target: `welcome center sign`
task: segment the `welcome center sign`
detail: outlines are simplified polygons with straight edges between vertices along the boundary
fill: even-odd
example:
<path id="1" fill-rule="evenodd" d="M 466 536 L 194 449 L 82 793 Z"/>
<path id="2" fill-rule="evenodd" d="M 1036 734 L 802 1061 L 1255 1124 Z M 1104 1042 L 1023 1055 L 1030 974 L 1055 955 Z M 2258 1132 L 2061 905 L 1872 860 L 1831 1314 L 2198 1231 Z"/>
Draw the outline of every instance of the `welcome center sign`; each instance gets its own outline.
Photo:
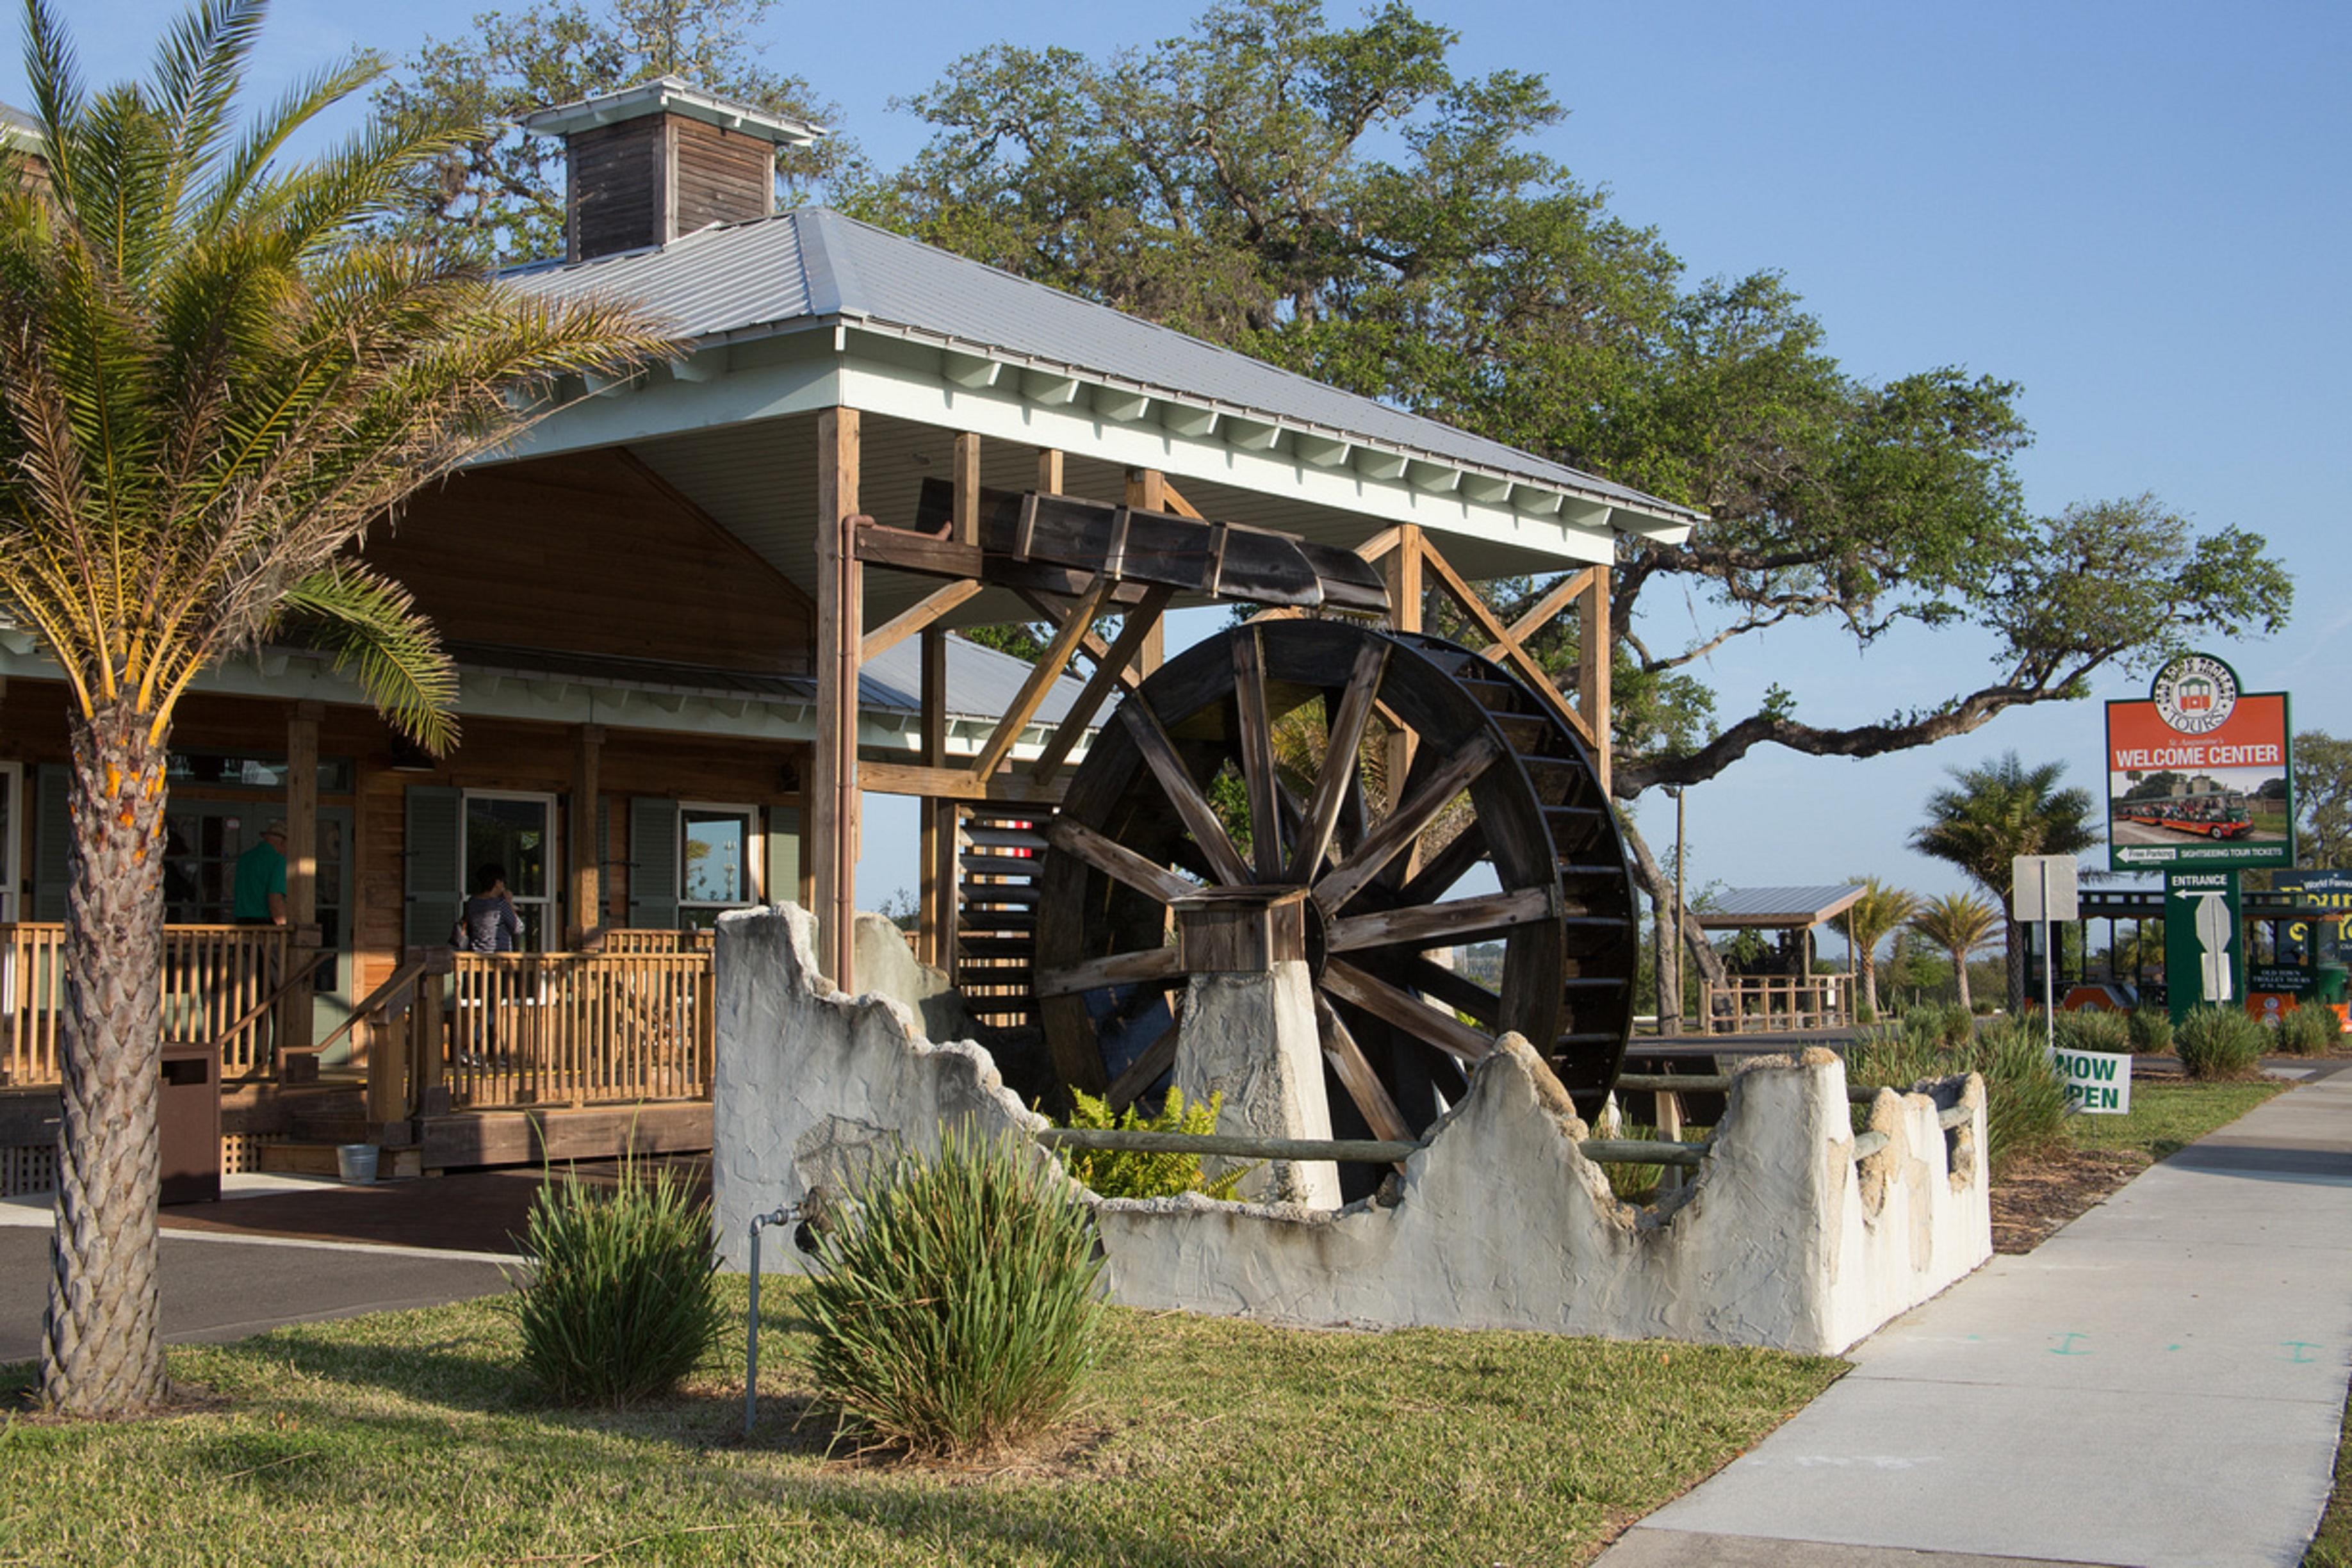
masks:
<path id="1" fill-rule="evenodd" d="M 2291 731 L 2287 693 L 2244 693 L 2231 667 L 2214 656 L 2188 653 L 2159 668 L 2147 699 L 2106 703 L 2110 864 L 2116 870 L 2285 867 L 2294 865 Z"/>

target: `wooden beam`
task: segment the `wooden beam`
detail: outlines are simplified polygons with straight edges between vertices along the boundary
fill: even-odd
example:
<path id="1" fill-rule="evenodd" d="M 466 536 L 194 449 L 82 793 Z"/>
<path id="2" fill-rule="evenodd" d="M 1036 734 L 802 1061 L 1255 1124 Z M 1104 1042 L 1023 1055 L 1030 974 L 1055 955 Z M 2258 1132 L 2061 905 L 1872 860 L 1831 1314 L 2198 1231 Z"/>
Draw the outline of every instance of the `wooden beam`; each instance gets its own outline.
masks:
<path id="1" fill-rule="evenodd" d="M 1165 946 L 1113 954 L 1037 973 L 1034 982 L 1035 994 L 1041 998 L 1076 994 L 1111 985 L 1175 979 L 1183 973 L 1181 951 L 1177 947 Z"/>
<path id="2" fill-rule="evenodd" d="M 1287 879 L 1295 884 L 1311 881 L 1331 843 L 1348 786 L 1358 778 L 1358 756 L 1392 644 L 1369 639 L 1360 650 L 1336 714 L 1330 719 L 1321 772 L 1305 811 L 1301 834 L 1289 863 Z"/>
<path id="3" fill-rule="evenodd" d="M 1155 586 L 1144 605 L 1128 615 L 1118 637 L 1098 658 L 1086 685 L 1030 771 L 1040 784 L 1051 781 L 1115 686 L 1119 684 L 1148 642 L 1160 634 L 1161 615 L 1174 590 L 1165 585 Z"/>
<path id="4" fill-rule="evenodd" d="M 1174 1065 L 1181 1037 L 1181 1008 L 1172 1010 L 1170 1024 L 1108 1089 L 1105 1097 L 1108 1108 L 1114 1116 L 1121 1112 Z"/>
<path id="5" fill-rule="evenodd" d="M 1315 886 L 1315 899 L 1327 916 L 1336 915 L 1399 853 L 1407 848 L 1462 790 L 1468 787 L 1501 754 L 1497 743 L 1483 733 L 1463 751 L 1446 761 L 1367 835 L 1341 863 Z"/>
<path id="6" fill-rule="evenodd" d="M 286 894 L 287 921 L 294 950 L 315 946 L 320 939 L 317 922 L 318 807 L 319 729 L 324 705 L 309 700 L 294 703 L 288 723 Z M 308 967 L 285 994 L 278 1017 L 279 1049 L 307 1047 L 314 1030 L 311 990 Z"/>
<path id="7" fill-rule="evenodd" d="M 1423 558 L 1436 573 L 1442 585 L 1480 628 L 1494 645 L 1482 651 L 1482 657 L 1514 665 L 1545 706 L 1591 744 L 1594 740 L 1585 721 L 1553 685 L 1548 674 L 1495 615 L 1481 595 L 1450 566 L 1441 553 L 1423 540 Z"/>
<path id="8" fill-rule="evenodd" d="M 1162 471 L 1151 468 L 1129 468 L 1125 474 L 1124 501 L 1128 507 L 1159 512 L 1169 511 L 1168 497 L 1171 493 Z"/>
<path id="9" fill-rule="evenodd" d="M 1378 1139 L 1409 1142 L 1412 1135 L 1408 1123 L 1328 998 L 1318 990 L 1314 999 L 1324 1057 Z"/>
<path id="10" fill-rule="evenodd" d="M 1075 820 L 1061 817 L 1049 827 L 1046 837 L 1053 845 L 1084 860 L 1115 880 L 1165 905 L 1202 891 L 1201 885 L 1134 852 Z"/>
<path id="11" fill-rule="evenodd" d="M 855 883 L 858 807 L 858 670 L 862 625 L 862 569 L 857 550 L 861 424 L 857 409 L 829 406 L 819 414 L 816 535 L 818 578 L 816 644 L 817 735 L 810 795 L 821 959 L 828 977 L 845 992 L 854 992 Z"/>
<path id="12" fill-rule="evenodd" d="M 1565 576 L 1508 627 L 1512 636 L 1523 642 L 1548 625 L 1586 591 L 1595 569 L 1589 568 Z"/>
<path id="13" fill-rule="evenodd" d="M 1220 882 L 1229 886 L 1249 886 L 1254 881 L 1238 851 L 1204 795 L 1201 792 L 1147 700 L 1138 700 L 1122 704 L 1117 716 L 1128 723 L 1138 748 Z"/>
<path id="14" fill-rule="evenodd" d="M 601 941 L 603 927 L 601 875 L 604 846 L 597 839 L 601 747 L 606 736 L 604 726 L 586 724 L 575 726 L 569 830 L 572 871 L 570 893 L 571 921 L 566 944 L 575 951 L 586 949 Z"/>
<path id="15" fill-rule="evenodd" d="M 1024 603 L 1058 631 L 1066 619 L 1072 606 L 1069 601 L 1055 603 L 1054 596 L 1028 591 L 1016 591 Z M 1099 668 L 1110 662 L 1110 647 L 1089 627 L 1081 637 L 1078 648 Z M 1141 683 L 1130 668 L 1118 668 L 1113 678 L 1121 693 L 1132 695 Z"/>
<path id="16" fill-rule="evenodd" d="M 1421 529 L 1409 523 L 1388 531 L 1364 547 L 1368 552 L 1387 542 L 1385 549 L 1366 557 L 1379 561 L 1391 602 L 1389 623 L 1391 631 L 1416 635 L 1423 631 L 1423 584 Z M 1384 804 L 1392 810 L 1400 802 L 1416 754 L 1418 736 L 1400 723 L 1391 722 L 1384 750 L 1384 778 L 1388 797 Z"/>
<path id="17" fill-rule="evenodd" d="M 1037 489 L 1040 494 L 1057 495 L 1065 492 L 1065 453 L 1059 449 L 1039 448 L 1037 455 Z"/>
<path id="18" fill-rule="evenodd" d="M 940 818 L 937 798 L 926 797 L 919 803 L 918 957 L 920 962 L 945 968 L 952 956 L 952 938 L 942 938 L 943 922 L 952 921 L 958 893 L 953 855 L 942 858 L 938 850 Z M 947 646 L 944 631 L 931 626 L 921 632 L 919 688 L 922 764 L 945 771 L 946 763 Z"/>
<path id="19" fill-rule="evenodd" d="M 1602 796 L 1610 795 L 1612 777 L 1612 742 L 1611 702 L 1612 637 L 1610 574 L 1606 568 L 1595 568 L 1587 574 L 1587 586 L 1580 600 L 1580 649 L 1579 703 L 1591 742 Z"/>
<path id="20" fill-rule="evenodd" d="M 1195 521 L 1207 521 L 1202 514 L 1173 484 L 1167 481 L 1164 474 L 1159 474 L 1161 505 L 1153 509 L 1163 510 Z"/>
<path id="21" fill-rule="evenodd" d="M 1321 984 L 1331 994 L 1365 1009 L 1379 1018 L 1456 1058 L 1465 1066 L 1474 1065 L 1493 1052 L 1493 1039 L 1460 1023 L 1450 1012 L 1444 1012 L 1338 959 L 1327 959 Z"/>
<path id="22" fill-rule="evenodd" d="M 983 781 L 976 778 L 968 767 L 866 760 L 860 762 L 860 788 L 876 793 L 928 797 L 940 801 L 1052 805 L 1057 804 L 1066 784 L 1061 781 L 1042 785 L 1022 773 L 1003 771 Z"/>
<path id="23" fill-rule="evenodd" d="M 1272 748 L 1271 718 L 1266 693 L 1262 644 L 1256 632 L 1246 628 L 1232 643 L 1239 749 L 1249 809 L 1253 847 L 1252 857 L 1258 882 L 1274 883 L 1283 872 L 1282 822 L 1276 764 Z"/>
<path id="24" fill-rule="evenodd" d="M 954 437 L 952 481 L 954 488 L 951 537 L 959 543 L 977 546 L 980 542 L 981 468 L 981 437 L 974 433 L 960 433 Z"/>
<path id="25" fill-rule="evenodd" d="M 855 538 L 855 557 L 861 563 L 959 581 L 971 579 L 1020 593 L 1042 593 L 1072 595 L 1086 592 L 1094 574 L 1075 569 L 986 554 L 982 549 L 910 530 L 885 527 L 866 517 L 859 520 Z M 1138 582 L 1117 584 L 1113 598 L 1124 606 L 1141 603 L 1150 586 Z"/>
<path id="26" fill-rule="evenodd" d="M 1108 578 L 1098 576 L 1058 630 L 1043 656 L 1032 666 L 1013 700 L 981 750 L 972 771 L 976 778 L 986 780 L 1011 753 L 1023 729 L 1031 721 L 1075 654 L 1079 640 L 1103 608 L 1114 585 Z"/>
<path id="27" fill-rule="evenodd" d="M 1465 944 L 1485 940 L 1514 926 L 1558 921 L 1557 889 L 1547 887 L 1479 896 L 1427 905 L 1410 906 L 1328 921 L 1326 929 L 1328 952 L 1390 946 L 1425 947 L 1453 942 Z"/>
<path id="28" fill-rule="evenodd" d="M 984 590 L 982 584 L 973 580 L 947 584 L 877 627 L 865 633 L 860 645 L 860 662 L 869 662 L 909 636 L 927 630 L 937 621 Z"/>

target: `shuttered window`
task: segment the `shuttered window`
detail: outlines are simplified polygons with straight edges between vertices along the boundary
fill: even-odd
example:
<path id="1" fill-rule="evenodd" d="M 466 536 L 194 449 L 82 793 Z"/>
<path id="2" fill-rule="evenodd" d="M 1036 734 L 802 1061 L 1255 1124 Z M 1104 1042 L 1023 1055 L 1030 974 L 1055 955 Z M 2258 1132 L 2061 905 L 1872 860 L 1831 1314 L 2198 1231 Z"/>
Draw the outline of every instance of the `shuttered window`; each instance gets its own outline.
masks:
<path id="1" fill-rule="evenodd" d="M 462 909 L 460 890 L 464 879 L 461 866 L 462 791 L 440 785 L 412 785 L 405 791 L 405 826 L 404 859 L 404 945 L 446 948 Z"/>
<path id="2" fill-rule="evenodd" d="M 629 803 L 629 927 L 674 930 L 678 926 L 679 826 L 677 803 L 664 797 L 634 797 Z"/>

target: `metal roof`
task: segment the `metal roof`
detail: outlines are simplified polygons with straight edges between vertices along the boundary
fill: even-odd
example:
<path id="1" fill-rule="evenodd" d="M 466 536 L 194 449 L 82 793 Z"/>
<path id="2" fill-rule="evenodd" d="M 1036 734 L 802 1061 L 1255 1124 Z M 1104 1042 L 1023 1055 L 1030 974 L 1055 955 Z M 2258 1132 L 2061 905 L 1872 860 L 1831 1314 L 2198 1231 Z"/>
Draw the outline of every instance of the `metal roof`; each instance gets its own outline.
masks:
<path id="1" fill-rule="evenodd" d="M 561 135 L 660 112 L 668 112 L 781 144 L 803 147 L 830 133 L 823 125 L 759 110 L 709 93 L 676 76 L 665 75 L 627 88 L 536 111 L 520 121 L 524 129 L 543 134 Z"/>
<path id="2" fill-rule="evenodd" d="M 1710 897 L 1706 910 L 1692 911 L 1702 928 L 1708 930 L 1807 928 L 1842 913 L 1865 893 L 1863 884 L 1768 887 L 1718 889 Z"/>
<path id="3" fill-rule="evenodd" d="M 926 340 L 949 349 L 1120 384 L 1154 395 L 1188 399 L 1313 433 L 1356 439 L 1543 486 L 1685 525 L 1702 519 L 1701 513 L 1515 448 L 1323 384 L 1238 353 L 819 207 L 801 207 L 763 218 L 698 231 L 667 245 L 572 263 L 540 263 L 506 275 L 517 286 L 556 300 L 597 295 L 635 300 L 687 338 L 731 340 L 785 332 L 830 322 L 865 327 Z"/>
<path id="4" fill-rule="evenodd" d="M 451 644 L 448 651 L 461 670 L 470 673 L 705 697 L 747 698 L 814 706 L 815 684 L 808 678 L 659 660 L 473 644 Z M 952 718 L 996 720 L 1010 709 L 1031 664 L 952 634 L 947 639 L 947 713 Z M 861 664 L 860 708 L 867 711 L 920 716 L 920 638 L 909 637 Z M 1034 721 L 1055 723 L 1067 713 L 1085 683 L 1063 675 L 1051 686 Z"/>

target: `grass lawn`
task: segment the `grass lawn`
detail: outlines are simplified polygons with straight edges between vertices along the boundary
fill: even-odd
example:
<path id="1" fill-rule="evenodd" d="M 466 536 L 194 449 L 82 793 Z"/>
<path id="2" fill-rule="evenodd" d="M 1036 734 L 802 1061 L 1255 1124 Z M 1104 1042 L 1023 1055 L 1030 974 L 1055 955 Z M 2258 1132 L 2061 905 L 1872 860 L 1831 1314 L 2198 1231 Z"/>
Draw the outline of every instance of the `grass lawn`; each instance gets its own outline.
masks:
<path id="1" fill-rule="evenodd" d="M 2146 1153 L 2150 1162 L 2163 1158 L 2242 1115 L 2292 1085 L 2282 1080 L 2266 1079 L 2239 1081 L 2135 1080 L 2131 1091 L 2131 1111 L 2126 1115 L 2084 1115 L 2069 1118 L 2068 1131 L 2077 1148 L 2129 1150 Z"/>
<path id="2" fill-rule="evenodd" d="M 1619 1526 L 1664 1503 L 1748 1447 L 1838 1376 L 1843 1363 L 1768 1352 L 1487 1332 L 1322 1333 L 1116 1310 L 1089 1412 L 1064 1442 L 1017 1462 L 959 1474 L 824 1456 L 828 1428 L 805 1410 L 796 1289 L 764 1292 L 761 1427 L 752 1444 L 740 1441 L 740 1345 L 677 1399 L 623 1413 L 546 1409 L 518 1390 L 512 1321 L 485 1302 L 284 1329 L 233 1346 L 173 1349 L 173 1375 L 211 1395 L 213 1406 L 137 1426 L 91 1428 L 12 1416 L 0 1430 L 0 1561 L 52 1563 L 281 1562 L 1272 1564 L 1582 1563 Z M 0 1387 L 23 1387 L 29 1368 L 0 1369 Z"/>

